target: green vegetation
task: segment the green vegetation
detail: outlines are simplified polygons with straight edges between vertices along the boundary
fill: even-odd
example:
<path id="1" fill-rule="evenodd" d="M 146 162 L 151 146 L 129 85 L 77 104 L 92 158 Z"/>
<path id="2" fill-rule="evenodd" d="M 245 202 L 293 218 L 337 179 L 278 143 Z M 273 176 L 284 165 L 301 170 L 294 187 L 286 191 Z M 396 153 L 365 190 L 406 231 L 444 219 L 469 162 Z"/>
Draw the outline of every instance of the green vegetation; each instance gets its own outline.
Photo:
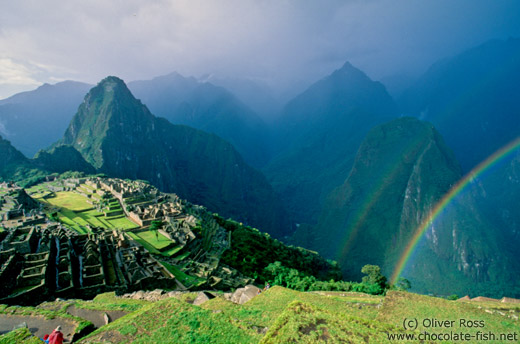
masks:
<path id="1" fill-rule="evenodd" d="M 142 307 L 150 304 L 148 301 L 123 298 L 116 297 L 114 292 L 110 292 L 108 293 L 98 294 L 92 301 L 74 300 L 74 305 L 78 308 L 97 310 L 116 310 L 121 311 L 132 312 L 141 309 Z"/>
<path id="2" fill-rule="evenodd" d="M 129 236 L 140 244 L 147 250 L 151 253 L 156 254 L 160 254 L 160 251 L 159 251 L 153 246 L 143 239 L 134 233 L 130 232 L 128 232 L 128 234 Z"/>
<path id="3" fill-rule="evenodd" d="M 108 217 L 100 219 L 105 221 L 108 222 L 109 226 L 113 227 L 114 228 L 120 228 L 126 230 L 139 228 L 139 226 L 130 220 L 125 217 L 124 215 L 119 215 L 121 216 Z"/>
<path id="4" fill-rule="evenodd" d="M 110 333 L 117 342 L 146 343 L 246 343 L 258 342 L 259 336 L 254 330 L 244 328 L 235 322 L 231 322 L 226 318 L 207 310 L 183 302 L 174 298 L 170 298 L 147 306 L 96 331 L 79 342 L 82 343 L 91 343 L 98 342 L 100 337 L 104 333 Z"/>
<path id="5" fill-rule="evenodd" d="M 448 301 L 444 299 L 397 291 L 389 291 L 386 296 L 381 310 L 378 315 L 377 320 L 398 326 L 402 326 L 402 322 L 404 318 L 414 318 L 422 320 L 425 319 L 437 319 L 454 321 L 453 327 L 439 327 L 434 330 L 439 333 L 447 333 L 450 331 L 457 330 L 475 335 L 477 331 L 490 331 L 496 334 L 518 332 L 520 327 L 518 321 L 509 317 L 510 314 L 519 314 L 520 310 L 517 305 L 512 304 L 502 304 L 497 302 L 489 303 Z M 419 323 L 419 330 L 422 331 L 426 330 L 424 323 Z M 461 325 L 461 320 L 469 325 Z M 473 322 L 479 322 L 477 325 Z M 484 343 L 487 341 L 480 341 Z"/>
<path id="6" fill-rule="evenodd" d="M 47 183 L 32 186 L 28 191 L 33 194 L 32 196 L 45 204 L 61 208 L 55 215 L 55 219 L 82 234 L 88 233 L 87 225 L 109 229 L 121 229 L 126 230 L 139 228 L 139 226 L 122 215 L 107 216 L 98 209 L 95 209 L 93 205 L 87 202 L 88 198 L 85 196 L 73 191 L 51 192 L 47 189 Z M 114 214 L 121 210 L 120 206 L 118 201 L 112 198 L 104 200 L 109 211 L 107 215 Z M 80 188 L 82 191 L 94 197 L 94 202 L 99 201 L 95 198 L 100 196 L 95 193 L 90 193 L 94 190 L 85 184 L 81 184 Z"/>
<path id="7" fill-rule="evenodd" d="M 154 231 L 150 230 L 148 231 L 144 231 L 137 233 L 139 237 L 147 242 L 155 248 L 160 251 L 162 249 L 171 245 L 172 245 L 172 241 L 157 231 Z"/>
<path id="8" fill-rule="evenodd" d="M 45 197 L 44 201 L 52 205 L 63 208 L 66 208 L 73 211 L 80 211 L 87 210 L 93 208 L 93 206 L 87 202 L 87 198 L 80 194 L 75 192 L 57 192 L 51 197 Z"/>
<path id="9" fill-rule="evenodd" d="M 173 274 L 180 283 L 189 288 L 189 287 L 196 286 L 200 285 L 205 282 L 205 280 L 196 276 L 192 276 L 188 275 L 183 272 L 176 266 L 166 262 L 162 261 L 159 262 L 167 269 L 167 270 Z"/>
<path id="10" fill-rule="evenodd" d="M 95 343 L 102 342 L 101 338 L 111 338 L 111 342 L 138 343 L 269 343 L 277 344 L 294 343 L 389 343 L 388 334 L 418 334 L 426 330 L 421 324 L 424 319 L 437 319 L 454 323 L 454 327 L 438 327 L 432 332 L 443 333 L 454 331 L 475 335 L 478 330 L 498 334 L 512 334 L 520 332 L 520 323 L 513 317 L 518 317 L 520 310 L 517 304 L 505 304 L 497 302 L 461 302 L 397 291 L 389 291 L 385 297 L 349 292 L 302 292 L 274 286 L 240 306 L 226 300 L 220 295 L 198 306 L 189 305 L 195 298 L 197 293 L 184 293 L 175 298 L 169 298 L 155 302 L 116 297 L 113 292 L 101 294 L 91 301 L 76 300 L 47 302 L 37 307 L 8 307 L 0 304 L 0 313 L 5 314 L 42 316 L 49 318 L 60 316 L 79 321 L 82 320 L 64 313 L 68 306 L 73 305 L 77 308 L 97 310 L 115 310 L 129 312 L 126 316 L 104 326 L 82 339 L 79 343 Z M 405 318 L 418 319 L 421 323 L 416 331 L 404 330 L 402 323 Z M 482 322 L 485 327 L 459 326 L 461 320 Z M 0 343 L 17 343 L 6 339 L 16 334 L 0 336 Z M 82 321 L 76 330 L 89 326 L 88 322 Z M 475 339 L 472 343 L 486 343 Z M 415 343 L 420 341 L 402 341 L 406 343 Z"/>
<path id="11" fill-rule="evenodd" d="M 296 247 L 288 246 L 275 239 L 272 238 L 267 234 L 232 220 L 225 220 L 214 213 L 214 216 L 220 226 L 231 232 L 231 249 L 225 251 L 222 257 L 223 263 L 235 268 L 245 274 L 256 278 L 257 282 L 264 283 L 272 278 L 272 274 L 264 269 L 269 265 L 277 261 L 283 262 L 284 266 L 288 268 L 295 269 L 304 276 L 314 276 L 320 280 L 341 279 L 341 275 L 338 268 L 337 264 L 326 260 L 314 252 L 302 248 Z"/>
<path id="12" fill-rule="evenodd" d="M 181 246 L 176 246 L 172 248 L 161 252 L 162 255 L 164 256 L 171 257 L 176 255 L 183 247 Z"/>
<path id="13" fill-rule="evenodd" d="M 14 306 L 0 305 L 0 314 L 13 315 L 28 316 L 43 317 L 44 319 L 48 319 L 63 318 L 75 322 L 77 325 L 75 329 L 75 334 L 86 330 L 93 329 L 94 325 L 89 321 L 69 314 L 65 312 L 65 306 L 57 309 L 47 309 L 43 307 L 26 307 Z"/>
<path id="14" fill-rule="evenodd" d="M 388 340 L 386 332 L 404 332 L 395 327 L 377 321 L 358 318 L 349 315 L 341 316 L 337 316 L 336 314 L 299 301 L 293 301 L 287 307 L 270 327 L 266 335 L 260 342 L 261 344 L 274 343 L 307 343 L 311 344 L 318 343 L 342 342 L 348 338 L 350 343 L 361 343 L 374 342 L 381 343 Z"/>
<path id="15" fill-rule="evenodd" d="M 41 344 L 42 342 L 40 339 L 32 335 L 28 328 L 24 327 L 9 332 L 0 336 L 0 344 Z"/>

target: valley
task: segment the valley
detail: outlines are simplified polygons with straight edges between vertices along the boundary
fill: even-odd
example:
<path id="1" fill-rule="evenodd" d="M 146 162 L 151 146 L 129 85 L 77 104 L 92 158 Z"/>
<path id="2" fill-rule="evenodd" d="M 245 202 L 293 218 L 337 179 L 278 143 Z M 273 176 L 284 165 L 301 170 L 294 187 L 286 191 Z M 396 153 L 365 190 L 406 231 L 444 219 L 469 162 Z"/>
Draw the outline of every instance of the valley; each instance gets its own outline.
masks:
<path id="1" fill-rule="evenodd" d="M 0 22 L 0 168 L 0 343 L 33 343 L 60 325 L 67 343 L 343 343 L 520 342 L 520 211 L 520 87 L 520 5 L 514 2 L 424 2 L 355 1 L 320 3 L 291 1 L 183 2 L 73 3 L 53 6 L 53 11 L 39 3 L 14 2 L 1 8 Z"/>

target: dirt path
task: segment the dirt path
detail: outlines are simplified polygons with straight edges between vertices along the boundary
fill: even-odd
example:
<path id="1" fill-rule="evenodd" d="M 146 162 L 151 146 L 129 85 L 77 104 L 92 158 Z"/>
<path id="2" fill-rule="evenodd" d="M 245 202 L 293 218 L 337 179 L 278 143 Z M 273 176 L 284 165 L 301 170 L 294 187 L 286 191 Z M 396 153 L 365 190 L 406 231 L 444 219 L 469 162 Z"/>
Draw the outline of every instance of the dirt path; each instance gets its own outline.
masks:
<path id="1" fill-rule="evenodd" d="M 93 310 L 77 308 L 73 305 L 67 308 L 67 313 L 76 316 L 80 317 L 91 322 L 98 328 L 105 325 L 104 314 L 106 312 L 110 319 L 110 323 L 121 317 L 129 313 L 126 312 L 109 310 L 105 311 Z"/>
<path id="2" fill-rule="evenodd" d="M 59 325 L 61 326 L 65 341 L 71 342 L 72 335 L 77 325 L 76 323 L 67 321 L 64 319 L 56 318 L 47 320 L 41 317 L 31 316 L 24 316 L 12 315 L 14 316 L 0 314 L 0 334 L 6 333 L 12 330 L 14 326 L 16 326 L 24 322 L 26 323 L 28 328 L 32 334 L 42 339 L 45 334 L 49 334 Z"/>

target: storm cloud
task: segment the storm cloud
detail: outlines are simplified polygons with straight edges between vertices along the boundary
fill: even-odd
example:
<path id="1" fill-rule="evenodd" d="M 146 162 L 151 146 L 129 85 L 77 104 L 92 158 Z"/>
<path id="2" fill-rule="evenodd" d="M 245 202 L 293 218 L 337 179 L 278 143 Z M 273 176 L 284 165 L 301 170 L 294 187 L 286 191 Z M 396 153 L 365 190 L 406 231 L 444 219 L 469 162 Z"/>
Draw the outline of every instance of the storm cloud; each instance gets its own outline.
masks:
<path id="1" fill-rule="evenodd" d="M 3 1 L 0 13 L 0 99 L 23 89 L 31 89 L 42 83 L 69 79 L 93 83 L 108 75 L 116 75 L 128 81 L 149 78 L 175 71 L 188 76 L 199 76 L 208 73 L 223 77 L 238 77 L 262 81 L 280 91 L 294 84 L 311 82 L 329 73 L 347 60 L 376 79 L 399 74 L 417 75 L 438 59 L 449 56 L 493 38 L 520 37 L 520 1 L 452 0 L 415 0 L 279 1 L 222 0 L 216 1 L 178 0 L 58 1 Z"/>

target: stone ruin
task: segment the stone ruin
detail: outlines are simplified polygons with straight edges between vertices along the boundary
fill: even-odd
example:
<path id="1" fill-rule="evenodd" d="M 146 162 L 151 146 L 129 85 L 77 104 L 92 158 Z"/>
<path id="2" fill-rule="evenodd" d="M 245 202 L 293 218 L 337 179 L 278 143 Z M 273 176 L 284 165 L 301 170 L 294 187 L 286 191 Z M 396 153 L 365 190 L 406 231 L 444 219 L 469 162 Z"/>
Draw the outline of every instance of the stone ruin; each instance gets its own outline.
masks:
<path id="1" fill-rule="evenodd" d="M 174 276 L 169 272 L 143 248 L 127 238 L 125 234 L 114 231 L 97 230 L 95 234 L 80 235 L 58 224 L 48 224 L 45 228 L 33 227 L 25 236 L 23 242 L 14 241 L 18 233 L 24 233 L 24 229 L 12 229 L 1 243 L 0 260 L 0 283 L 3 291 L 0 303 L 15 304 L 33 304 L 53 297 L 70 298 L 90 298 L 102 292 L 113 291 L 120 293 L 135 290 L 160 288 L 177 288 L 179 285 Z"/>
<path id="2" fill-rule="evenodd" d="M 1 213 L 0 224 L 5 230 L 0 232 L 0 287 L 3 291 L 0 303 L 17 304 L 32 304 L 55 297 L 68 298 L 90 298 L 102 292 L 113 291 L 119 293 L 158 288 L 187 289 L 145 249 L 124 232 L 93 227 L 88 225 L 89 234 L 80 234 L 62 224 L 49 220 L 41 210 L 41 205 L 26 194 L 24 190 L 11 185 L 4 187 L 0 201 Z M 230 247 L 231 234 L 218 225 L 212 215 L 203 208 L 179 199 L 177 195 L 160 193 L 157 189 L 144 182 L 95 177 L 52 181 L 53 187 L 82 194 L 90 201 L 94 192 L 103 199 L 113 198 L 117 199 L 126 216 L 142 227 L 130 231 L 136 233 L 147 230 L 153 221 L 161 221 L 163 226 L 157 231 L 172 241 L 170 245 L 164 247 L 163 251 L 176 247 L 178 254 L 172 257 L 160 256 L 161 260 L 177 266 L 184 273 L 200 279 L 190 287 L 210 287 L 218 289 L 230 289 L 252 283 L 252 279 L 244 276 L 238 271 L 220 263 L 221 254 Z"/>
<path id="3" fill-rule="evenodd" d="M 22 189 L 15 186 L 9 186 L 9 184 L 3 183 L 0 187 L 1 190 L 5 190 L 5 194 L 0 196 L 0 221 L 3 223 L 4 227 L 18 227 L 19 223 L 9 223 L 7 222 L 18 218 L 27 216 L 26 212 L 40 208 L 39 204 L 35 201 Z"/>

